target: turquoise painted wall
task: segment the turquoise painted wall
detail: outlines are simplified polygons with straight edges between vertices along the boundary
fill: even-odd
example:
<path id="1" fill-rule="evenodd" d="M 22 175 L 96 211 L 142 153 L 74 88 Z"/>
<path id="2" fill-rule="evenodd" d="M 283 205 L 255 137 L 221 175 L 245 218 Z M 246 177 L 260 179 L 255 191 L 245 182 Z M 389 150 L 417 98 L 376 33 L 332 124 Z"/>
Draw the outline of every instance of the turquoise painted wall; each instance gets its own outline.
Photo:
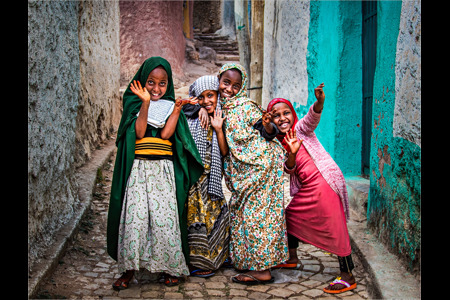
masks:
<path id="1" fill-rule="evenodd" d="M 374 82 L 373 120 L 374 124 L 372 129 L 370 189 L 367 214 L 368 225 L 387 246 L 408 264 L 410 271 L 416 272 L 419 268 L 421 223 L 420 211 L 421 185 L 421 148 L 405 139 L 393 136 L 393 122 L 395 103 L 395 66 L 397 41 L 402 3 L 401 1 L 379 1 L 378 5 L 377 20 L 377 63 Z"/>
<path id="2" fill-rule="evenodd" d="M 311 1 L 310 6 L 310 20 L 308 36 L 307 61 L 308 85 L 308 99 L 306 107 L 294 102 L 294 107 L 299 117 L 304 116 L 309 108 L 316 100 L 313 89 L 323 82 L 326 84 L 324 89 L 326 96 L 325 104 L 320 123 L 315 132 L 320 141 L 339 166 L 345 175 L 357 175 L 361 173 L 361 120 L 362 116 L 361 107 L 362 96 L 361 19 L 361 3 L 357 1 Z"/>

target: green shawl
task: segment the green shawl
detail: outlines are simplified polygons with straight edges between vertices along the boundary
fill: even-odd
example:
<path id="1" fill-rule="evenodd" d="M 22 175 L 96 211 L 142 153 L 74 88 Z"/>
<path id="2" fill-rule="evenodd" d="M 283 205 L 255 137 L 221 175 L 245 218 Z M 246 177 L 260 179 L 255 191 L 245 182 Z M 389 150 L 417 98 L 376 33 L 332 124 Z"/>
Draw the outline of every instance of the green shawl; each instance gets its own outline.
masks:
<path id="1" fill-rule="evenodd" d="M 135 155 L 135 148 L 136 134 L 135 130 L 136 114 L 139 112 L 142 102 L 130 89 L 130 83 L 123 96 L 123 113 L 119 126 L 116 140 L 117 152 L 113 175 L 107 225 L 107 253 L 115 260 L 117 260 L 118 238 L 119 225 L 123 200 L 128 179 L 133 163 Z M 187 213 L 185 208 L 185 204 L 190 187 L 198 180 L 204 170 L 202 161 L 190 132 L 184 112 L 181 111 L 174 135 L 171 138 L 173 150 L 173 159 L 180 228 L 182 241 L 182 247 L 187 263 L 189 263 L 189 249 L 187 241 Z M 168 61 L 161 57 L 150 57 L 141 66 L 132 80 L 140 81 L 141 85 L 145 86 L 146 81 L 151 71 L 158 66 L 162 66 L 166 71 L 168 75 L 168 84 L 166 94 L 161 98 L 165 99 L 175 101 L 175 97 L 171 67 Z"/>

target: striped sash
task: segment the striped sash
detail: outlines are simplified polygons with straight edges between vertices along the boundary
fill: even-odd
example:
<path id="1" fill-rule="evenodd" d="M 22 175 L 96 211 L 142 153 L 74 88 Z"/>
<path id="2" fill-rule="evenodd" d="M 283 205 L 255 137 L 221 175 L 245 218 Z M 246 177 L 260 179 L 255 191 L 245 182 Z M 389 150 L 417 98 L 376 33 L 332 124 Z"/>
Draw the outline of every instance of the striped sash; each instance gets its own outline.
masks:
<path id="1" fill-rule="evenodd" d="M 172 156 L 173 152 L 172 151 L 172 143 L 168 140 L 164 140 L 160 138 L 152 137 L 144 137 L 144 138 L 136 140 L 135 150 L 135 154 L 140 155 L 168 155 Z"/>

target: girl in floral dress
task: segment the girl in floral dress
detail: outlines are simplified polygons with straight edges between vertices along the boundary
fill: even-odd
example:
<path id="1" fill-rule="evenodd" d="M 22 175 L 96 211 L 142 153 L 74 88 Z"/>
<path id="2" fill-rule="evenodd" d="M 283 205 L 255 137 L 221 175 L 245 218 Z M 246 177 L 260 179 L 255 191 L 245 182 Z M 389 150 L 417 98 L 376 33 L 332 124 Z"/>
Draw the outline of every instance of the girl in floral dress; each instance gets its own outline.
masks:
<path id="1" fill-rule="evenodd" d="M 276 139 L 268 142 L 254 126 L 261 119 L 266 131 L 270 133 L 275 132 L 264 111 L 259 105 L 247 97 L 247 89 L 248 79 L 245 70 L 241 65 L 233 63 L 223 65 L 219 72 L 219 91 L 225 118 L 225 131 L 230 153 L 224 159 L 225 182 L 232 195 L 229 203 L 231 224 L 230 257 L 236 269 L 249 270 L 247 273 L 234 276 L 232 281 L 248 285 L 263 283 L 269 283 L 274 281 L 269 269 L 285 261 L 288 257 L 287 239 L 284 215 L 283 190 L 283 173 L 284 149 Z"/>

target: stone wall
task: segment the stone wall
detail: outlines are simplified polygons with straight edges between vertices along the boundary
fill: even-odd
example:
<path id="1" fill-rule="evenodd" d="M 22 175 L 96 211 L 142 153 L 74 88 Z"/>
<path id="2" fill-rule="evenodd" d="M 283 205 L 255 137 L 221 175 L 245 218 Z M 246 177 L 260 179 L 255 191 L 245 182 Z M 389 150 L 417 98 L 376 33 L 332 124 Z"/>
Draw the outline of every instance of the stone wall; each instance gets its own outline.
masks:
<path id="1" fill-rule="evenodd" d="M 221 11 L 222 2 L 226 1 L 228 0 L 203 1 L 194 1 L 194 6 L 193 23 L 194 29 L 198 29 L 202 33 L 213 33 L 220 29 L 222 24 L 222 19 L 223 17 Z"/>
<path id="2" fill-rule="evenodd" d="M 120 78 L 120 86 L 127 86 L 143 62 L 148 58 L 154 56 L 160 56 L 168 60 L 171 65 L 174 78 L 174 84 L 185 79 L 184 75 L 185 51 L 186 46 L 185 38 L 183 34 L 183 1 L 120 1 L 120 55 L 121 59 Z M 195 2 L 194 4 L 194 15 L 195 13 Z"/>
<path id="3" fill-rule="evenodd" d="M 373 129 L 372 129 L 370 189 L 367 214 L 368 224 L 389 247 L 395 253 L 404 260 L 411 271 L 419 272 L 420 261 L 421 217 L 421 163 L 420 132 L 421 128 L 420 117 L 421 102 L 420 98 L 421 64 L 420 44 L 421 40 L 421 17 L 420 1 L 378 2 L 377 53 L 377 63 L 374 82 Z"/>
<path id="4" fill-rule="evenodd" d="M 60 227 L 70 220 L 78 206 L 77 183 L 74 178 L 75 168 L 89 159 L 90 152 L 114 130 L 120 117 L 118 86 L 119 62 L 118 49 L 119 45 L 118 34 L 119 13 L 118 1 L 28 1 L 28 250 L 29 269 L 40 258 L 44 250 L 52 243 L 54 235 Z"/>

